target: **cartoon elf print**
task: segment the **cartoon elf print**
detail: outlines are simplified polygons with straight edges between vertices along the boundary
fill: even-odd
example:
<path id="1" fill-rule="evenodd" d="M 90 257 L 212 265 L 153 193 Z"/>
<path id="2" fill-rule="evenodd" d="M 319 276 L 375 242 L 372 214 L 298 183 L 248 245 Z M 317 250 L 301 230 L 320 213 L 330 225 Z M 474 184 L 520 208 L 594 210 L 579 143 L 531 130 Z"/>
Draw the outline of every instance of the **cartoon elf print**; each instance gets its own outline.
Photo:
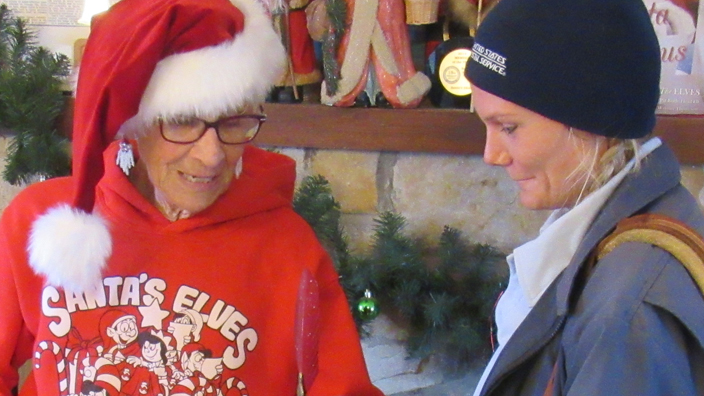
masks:
<path id="1" fill-rule="evenodd" d="M 137 346 L 135 343 L 138 335 L 137 320 L 135 316 L 118 309 L 111 309 L 101 316 L 99 327 L 104 347 L 103 357 L 112 360 L 115 364 L 124 360 L 126 356 L 137 355 Z"/>
<path id="2" fill-rule="evenodd" d="M 163 295 L 153 294 L 145 296 L 153 298 L 115 299 L 120 302 L 108 305 L 82 303 L 90 298 L 85 295 L 71 295 L 62 299 L 52 297 L 46 307 L 47 316 L 53 319 L 50 328 L 55 337 L 39 343 L 35 355 L 35 366 L 42 369 L 42 379 L 57 384 L 55 396 L 103 395 L 118 396 L 170 396 L 174 395 L 237 396 L 248 395 L 247 386 L 233 374 L 244 363 L 245 355 L 241 345 L 246 336 L 251 341 L 246 348 L 251 352 L 256 345 L 257 335 L 253 328 L 244 326 L 248 320 L 231 305 L 219 299 L 203 314 L 205 302 L 189 304 L 179 300 L 179 295 L 189 295 L 194 289 L 184 285 L 174 299 L 172 311 L 161 308 L 165 301 Z M 229 338 L 224 350 L 215 352 L 202 342 L 205 330 L 222 337 L 221 327 L 228 323 L 230 315 L 233 322 L 243 326 L 233 339 Z M 56 296 L 60 292 L 51 288 L 49 296 Z M 142 305 L 135 305 L 132 301 L 139 301 Z M 160 290 L 165 290 L 165 281 Z"/>
<path id="3" fill-rule="evenodd" d="M 185 389 L 189 388 L 202 390 L 206 394 L 216 394 L 216 389 L 220 388 L 220 384 L 222 377 L 223 367 L 221 358 L 212 358 L 212 353 L 203 346 L 197 343 L 190 343 L 182 349 L 180 360 L 177 364 L 178 371 L 174 373 L 174 377 L 179 379 L 178 386 L 174 388 L 174 392 L 179 392 Z"/>
<path id="4" fill-rule="evenodd" d="M 187 344 L 194 341 L 196 342 L 200 341 L 200 334 L 203 327 L 203 318 L 200 313 L 192 309 L 184 309 L 174 315 L 174 320 L 170 322 L 168 330 L 176 339 L 176 349 L 180 351 Z"/>
<path id="5" fill-rule="evenodd" d="M 135 367 L 134 373 L 130 380 L 126 383 L 123 392 L 129 395 L 152 395 L 169 394 L 165 391 L 169 386 L 166 367 L 167 359 L 167 346 L 162 333 L 151 332 L 147 331 L 139 334 L 137 341 L 141 349 L 141 357 L 133 356 L 128 356 L 126 361 Z M 138 393 L 134 392 L 138 389 Z"/>

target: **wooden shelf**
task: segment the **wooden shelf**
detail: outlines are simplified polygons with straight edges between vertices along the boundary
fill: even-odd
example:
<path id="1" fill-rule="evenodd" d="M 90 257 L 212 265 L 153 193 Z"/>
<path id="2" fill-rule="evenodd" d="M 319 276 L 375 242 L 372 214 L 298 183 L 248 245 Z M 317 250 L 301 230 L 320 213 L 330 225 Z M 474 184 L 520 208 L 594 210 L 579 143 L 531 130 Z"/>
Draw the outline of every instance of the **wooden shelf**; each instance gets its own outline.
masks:
<path id="1" fill-rule="evenodd" d="M 484 126 L 476 115 L 467 110 L 426 108 L 410 109 L 381 109 L 339 108 L 316 104 L 265 104 L 265 110 L 269 119 L 257 138 L 257 143 L 265 145 L 307 148 L 436 153 L 444 154 L 479 155 L 483 154 L 484 136 Z M 704 164 L 704 117 L 686 116 L 659 116 L 654 132 L 672 147 L 682 164 Z"/>
<path id="2" fill-rule="evenodd" d="M 483 125 L 477 117 L 465 110 L 424 108 L 415 109 L 343 108 L 332 107 L 318 104 L 266 104 L 265 109 L 268 119 L 257 138 L 257 143 L 280 146 L 378 151 L 421 152 L 455 154 L 472 154 L 481 153 L 483 148 Z"/>
<path id="3" fill-rule="evenodd" d="M 704 118 L 697 116 L 659 116 L 654 133 L 662 138 L 673 150 L 682 164 L 695 165 L 700 165 L 704 164 Z"/>
<path id="4" fill-rule="evenodd" d="M 264 106 L 268 119 L 256 140 L 257 144 L 286 147 L 375 151 L 416 152 L 464 155 L 482 155 L 484 142 L 484 126 L 475 114 L 463 109 L 420 108 L 416 109 L 340 108 L 316 104 L 278 104 L 268 103 Z M 682 164 L 704 164 L 704 117 L 686 116 L 660 116 L 654 132 L 672 147 Z M 60 121 L 62 132 L 70 137 L 73 105 L 73 98 L 69 98 L 64 115 Z"/>

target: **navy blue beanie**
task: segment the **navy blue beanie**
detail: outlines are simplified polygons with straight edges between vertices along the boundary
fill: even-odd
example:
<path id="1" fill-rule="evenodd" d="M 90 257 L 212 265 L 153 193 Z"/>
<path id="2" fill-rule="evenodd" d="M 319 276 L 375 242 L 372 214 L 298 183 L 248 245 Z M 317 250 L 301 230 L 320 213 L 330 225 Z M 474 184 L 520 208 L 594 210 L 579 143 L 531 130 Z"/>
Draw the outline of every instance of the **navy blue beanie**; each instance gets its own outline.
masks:
<path id="1" fill-rule="evenodd" d="M 571 127 L 607 137 L 638 138 L 648 135 L 656 123 L 655 110 L 659 99 L 660 58 L 659 45 L 647 11 L 642 0 L 500 0 L 482 22 L 477 32 L 471 57 L 465 69 L 466 76 L 472 84 L 490 93 Z"/>

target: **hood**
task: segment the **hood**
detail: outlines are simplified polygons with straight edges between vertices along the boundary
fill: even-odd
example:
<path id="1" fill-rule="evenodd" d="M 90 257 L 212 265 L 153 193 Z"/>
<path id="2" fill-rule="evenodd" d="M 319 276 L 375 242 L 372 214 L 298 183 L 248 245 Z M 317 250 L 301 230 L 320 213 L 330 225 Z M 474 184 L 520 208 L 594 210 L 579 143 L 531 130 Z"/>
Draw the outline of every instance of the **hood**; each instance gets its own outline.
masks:
<path id="1" fill-rule="evenodd" d="M 195 214 L 189 218 L 171 222 L 140 194 L 115 163 L 118 145 L 115 141 L 104 153 L 105 174 L 96 188 L 96 202 L 92 215 L 77 210 L 64 203 L 53 207 L 37 218 L 32 224 L 28 243 L 29 263 L 36 273 L 46 277 L 47 283 L 74 292 L 81 292 L 89 289 L 100 281 L 102 272 L 112 252 L 112 240 L 109 226 L 114 223 L 127 224 L 135 230 L 164 233 L 179 233 L 227 222 L 283 207 L 291 207 L 295 180 L 295 162 L 288 157 L 250 146 L 245 148 L 243 156 L 243 169 L 239 179 L 234 179 L 226 192 L 204 211 Z"/>
<path id="2" fill-rule="evenodd" d="M 114 142 L 104 153 L 105 175 L 96 188 L 96 209 L 107 218 L 133 223 L 137 227 L 147 227 L 164 232 L 180 232 L 244 217 L 284 206 L 291 206 L 294 192 L 295 172 L 295 163 L 291 158 L 251 146 L 247 146 L 244 151 L 242 173 L 238 179 L 234 179 L 227 191 L 208 208 L 188 218 L 172 222 L 165 218 L 158 209 L 140 194 L 115 163 L 118 145 Z"/>

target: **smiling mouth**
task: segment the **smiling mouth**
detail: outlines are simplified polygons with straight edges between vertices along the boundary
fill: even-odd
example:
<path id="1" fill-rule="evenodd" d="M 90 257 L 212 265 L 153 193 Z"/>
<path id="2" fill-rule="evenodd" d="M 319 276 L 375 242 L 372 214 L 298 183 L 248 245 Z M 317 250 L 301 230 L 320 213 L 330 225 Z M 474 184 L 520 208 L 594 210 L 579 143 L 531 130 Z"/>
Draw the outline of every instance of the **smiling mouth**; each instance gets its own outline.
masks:
<path id="1" fill-rule="evenodd" d="M 212 177 L 203 177 L 195 176 L 181 172 L 179 173 L 188 181 L 195 183 L 208 183 L 212 182 L 215 178 L 214 176 Z"/>

